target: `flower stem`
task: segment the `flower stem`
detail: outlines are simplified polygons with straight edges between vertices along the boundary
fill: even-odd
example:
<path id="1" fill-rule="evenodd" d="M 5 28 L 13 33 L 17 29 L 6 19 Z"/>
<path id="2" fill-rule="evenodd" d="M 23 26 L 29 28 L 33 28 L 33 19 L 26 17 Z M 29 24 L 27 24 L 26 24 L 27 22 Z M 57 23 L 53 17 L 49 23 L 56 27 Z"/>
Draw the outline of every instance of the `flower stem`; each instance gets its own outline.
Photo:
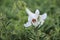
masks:
<path id="1" fill-rule="evenodd" d="M 34 31 L 36 35 L 35 40 L 39 40 L 39 34 L 37 29 L 35 28 L 34 27 Z"/>

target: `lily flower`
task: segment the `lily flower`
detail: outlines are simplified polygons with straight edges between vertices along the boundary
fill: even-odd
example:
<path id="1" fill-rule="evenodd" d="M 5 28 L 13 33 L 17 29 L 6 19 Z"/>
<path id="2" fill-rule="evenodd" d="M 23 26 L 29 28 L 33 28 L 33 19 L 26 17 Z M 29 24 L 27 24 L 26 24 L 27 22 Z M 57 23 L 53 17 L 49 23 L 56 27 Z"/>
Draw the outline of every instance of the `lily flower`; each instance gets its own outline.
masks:
<path id="1" fill-rule="evenodd" d="M 31 12 L 27 7 L 26 10 L 26 11 L 28 15 L 28 22 L 25 24 L 23 25 L 26 27 L 28 27 L 32 25 L 36 27 L 39 25 L 39 26 L 43 25 L 44 22 L 47 17 L 47 13 L 45 13 L 41 15 L 39 15 L 40 13 L 38 9 L 36 9 L 35 13 Z"/>

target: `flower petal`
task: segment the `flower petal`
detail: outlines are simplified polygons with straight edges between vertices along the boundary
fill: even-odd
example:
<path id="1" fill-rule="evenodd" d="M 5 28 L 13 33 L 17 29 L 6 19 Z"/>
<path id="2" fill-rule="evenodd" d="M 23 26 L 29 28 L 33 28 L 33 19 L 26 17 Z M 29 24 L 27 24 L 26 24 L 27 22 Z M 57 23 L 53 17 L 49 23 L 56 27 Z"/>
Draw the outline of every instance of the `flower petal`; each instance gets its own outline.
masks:
<path id="1" fill-rule="evenodd" d="M 47 18 L 47 14 L 45 12 L 42 16 L 41 14 L 41 19 L 45 20 Z"/>
<path id="2" fill-rule="evenodd" d="M 43 25 L 44 21 L 43 19 L 40 23 L 39 27 L 41 27 Z"/>
<path id="3" fill-rule="evenodd" d="M 39 13 L 40 13 L 38 9 L 35 11 L 36 16 L 37 15 L 39 15 Z"/>
<path id="4" fill-rule="evenodd" d="M 23 25 L 26 27 L 28 27 L 32 25 L 30 24 L 32 23 L 28 22 L 27 23 Z"/>
<path id="5" fill-rule="evenodd" d="M 26 11 L 28 15 L 31 15 L 33 13 L 27 8 L 26 7 Z"/>
<path id="6" fill-rule="evenodd" d="M 43 25 L 44 21 L 43 19 L 41 22 L 41 25 Z"/>

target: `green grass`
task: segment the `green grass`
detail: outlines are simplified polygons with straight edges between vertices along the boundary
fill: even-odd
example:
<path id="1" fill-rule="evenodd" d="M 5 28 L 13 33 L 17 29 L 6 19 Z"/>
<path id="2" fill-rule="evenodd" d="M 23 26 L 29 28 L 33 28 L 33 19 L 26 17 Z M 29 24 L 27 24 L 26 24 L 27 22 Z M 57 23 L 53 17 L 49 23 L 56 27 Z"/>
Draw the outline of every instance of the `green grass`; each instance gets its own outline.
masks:
<path id="1" fill-rule="evenodd" d="M 60 0 L 0 0 L 0 40 L 60 40 L 60 35 L 59 37 L 60 33 Z M 24 27 L 24 23 L 26 23 L 28 19 L 28 15 L 26 14 L 25 9 L 27 7 L 33 12 L 37 9 L 38 9 L 42 12 L 39 14 L 43 14 L 45 11 L 47 14 L 47 18 L 44 23 L 39 30 L 35 30 L 34 32 L 34 26 L 31 26 L 27 28 Z"/>

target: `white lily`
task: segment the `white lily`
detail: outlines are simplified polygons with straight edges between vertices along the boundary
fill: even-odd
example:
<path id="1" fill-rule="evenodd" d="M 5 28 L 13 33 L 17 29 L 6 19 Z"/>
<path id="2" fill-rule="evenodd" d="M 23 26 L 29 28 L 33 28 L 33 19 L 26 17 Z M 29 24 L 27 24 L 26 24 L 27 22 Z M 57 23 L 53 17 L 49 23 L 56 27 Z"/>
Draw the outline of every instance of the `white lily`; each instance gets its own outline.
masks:
<path id="1" fill-rule="evenodd" d="M 30 27 L 28 26 L 34 25 L 36 28 L 39 24 L 39 26 L 43 25 L 44 22 L 47 17 L 47 14 L 45 13 L 41 15 L 39 15 L 40 13 L 38 9 L 34 12 L 36 13 L 31 12 L 27 7 L 26 10 L 26 11 L 28 15 L 28 22 L 25 24 L 23 25 L 26 27 Z"/>

